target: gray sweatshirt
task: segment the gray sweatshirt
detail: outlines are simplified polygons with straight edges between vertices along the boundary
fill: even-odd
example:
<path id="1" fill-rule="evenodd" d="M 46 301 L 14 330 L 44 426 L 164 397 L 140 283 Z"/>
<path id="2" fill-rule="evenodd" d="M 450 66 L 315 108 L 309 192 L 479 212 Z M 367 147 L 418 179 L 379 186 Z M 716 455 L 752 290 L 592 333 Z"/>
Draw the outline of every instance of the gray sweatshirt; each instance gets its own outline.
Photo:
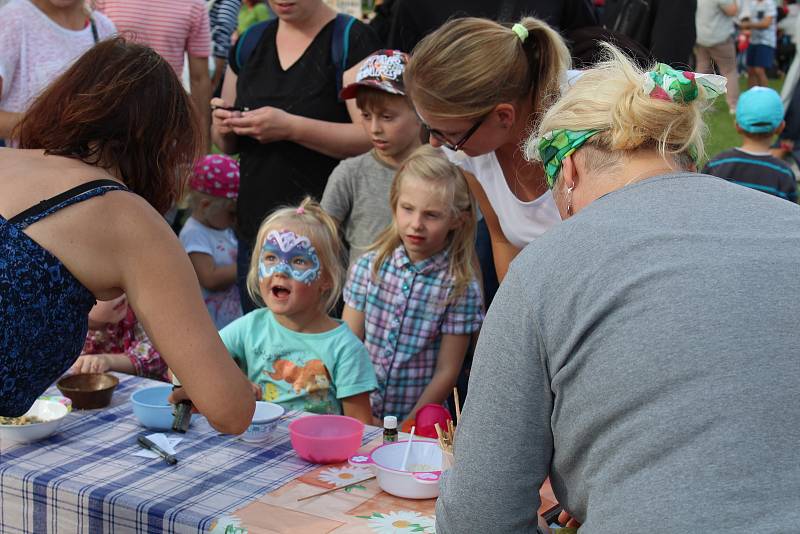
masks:
<path id="1" fill-rule="evenodd" d="M 800 532 L 800 295 L 800 206 L 705 175 L 683 173 L 650 178 L 604 196 L 526 247 L 514 262 L 489 311 L 478 342 L 463 418 L 457 432 L 455 468 L 445 475 L 437 508 L 437 533 L 535 532 L 539 485 L 549 475 L 558 500 L 582 524 L 581 534 L 619 532 L 690 532 L 701 526 L 716 532 Z"/>

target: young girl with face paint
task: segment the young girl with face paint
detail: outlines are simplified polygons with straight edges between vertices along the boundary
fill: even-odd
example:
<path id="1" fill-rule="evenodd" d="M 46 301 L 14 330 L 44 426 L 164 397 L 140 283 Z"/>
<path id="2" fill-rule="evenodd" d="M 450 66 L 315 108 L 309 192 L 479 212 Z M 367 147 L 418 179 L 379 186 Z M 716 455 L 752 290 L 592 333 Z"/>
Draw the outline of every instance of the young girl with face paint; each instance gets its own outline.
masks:
<path id="1" fill-rule="evenodd" d="M 372 423 L 369 393 L 378 386 L 366 348 L 344 323 L 327 315 L 335 304 L 341 291 L 344 273 L 342 247 L 334 221 L 309 197 L 298 206 L 276 210 L 259 227 L 246 285 L 252 298 L 262 306 L 231 323 L 219 333 L 232 356 L 260 393 L 262 399 L 280 404 L 287 409 L 352 416 L 366 423 Z"/>
<path id="2" fill-rule="evenodd" d="M 401 420 L 413 418 L 419 408 L 429 403 L 443 404 L 452 391 L 462 366 L 471 335 L 479 329 L 483 318 L 481 293 L 476 277 L 474 239 L 476 224 L 476 209 L 466 181 L 460 170 L 448 161 L 439 149 L 426 145 L 416 150 L 399 168 L 389 193 L 394 222 L 381 235 L 371 251 L 361 257 L 353 266 L 344 292 L 345 308 L 343 318 L 364 342 L 370 354 L 379 385 L 372 397 L 373 415 L 380 420 L 388 414 Z"/>

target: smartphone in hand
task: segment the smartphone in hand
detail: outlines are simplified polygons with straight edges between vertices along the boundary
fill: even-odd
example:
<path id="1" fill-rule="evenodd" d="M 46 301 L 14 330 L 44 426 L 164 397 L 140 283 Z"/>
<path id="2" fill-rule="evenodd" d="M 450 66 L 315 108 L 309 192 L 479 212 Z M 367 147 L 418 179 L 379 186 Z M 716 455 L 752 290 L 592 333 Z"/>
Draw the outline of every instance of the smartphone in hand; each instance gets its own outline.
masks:
<path id="1" fill-rule="evenodd" d="M 229 106 L 212 106 L 212 110 L 220 109 L 228 111 L 237 111 L 241 112 L 245 111 L 249 111 L 249 107 Z"/>

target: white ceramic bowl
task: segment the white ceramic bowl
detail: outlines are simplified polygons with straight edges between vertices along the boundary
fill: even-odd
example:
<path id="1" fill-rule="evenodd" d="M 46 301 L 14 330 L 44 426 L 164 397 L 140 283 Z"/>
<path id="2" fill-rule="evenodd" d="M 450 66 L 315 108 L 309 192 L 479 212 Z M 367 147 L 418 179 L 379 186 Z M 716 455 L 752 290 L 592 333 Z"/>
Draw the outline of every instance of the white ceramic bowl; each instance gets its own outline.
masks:
<path id="1" fill-rule="evenodd" d="M 32 406 L 24 415 L 37 417 L 44 422 L 24 425 L 0 425 L 0 440 L 3 444 L 10 443 L 23 443 L 35 441 L 48 437 L 57 431 L 69 411 L 68 407 L 59 402 L 51 400 L 37 399 Z"/>
<path id="2" fill-rule="evenodd" d="M 278 404 L 262 401 L 257 401 L 255 410 L 252 421 L 246 431 L 241 435 L 241 439 L 248 442 L 260 442 L 266 440 L 269 436 L 277 427 L 280 419 L 285 412 L 284 408 Z"/>
<path id="3" fill-rule="evenodd" d="M 409 442 L 406 441 L 379 446 L 368 455 L 357 455 L 350 458 L 350 464 L 357 466 L 369 466 L 373 468 L 379 485 L 386 492 L 399 497 L 414 499 L 426 499 L 438 497 L 439 493 L 439 482 L 442 466 L 442 451 L 437 442 L 414 441 L 407 463 L 407 471 L 401 470 L 403 458 Z"/>

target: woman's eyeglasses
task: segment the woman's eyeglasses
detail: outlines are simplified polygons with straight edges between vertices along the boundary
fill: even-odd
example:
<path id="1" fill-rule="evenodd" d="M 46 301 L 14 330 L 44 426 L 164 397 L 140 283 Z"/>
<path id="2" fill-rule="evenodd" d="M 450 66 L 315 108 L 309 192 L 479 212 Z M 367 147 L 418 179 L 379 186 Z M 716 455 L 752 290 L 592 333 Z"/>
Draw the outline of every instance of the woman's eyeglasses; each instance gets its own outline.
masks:
<path id="1" fill-rule="evenodd" d="M 441 144 L 447 148 L 454 151 L 459 151 L 468 141 L 471 137 L 480 127 L 488 116 L 487 114 L 477 120 L 462 137 L 460 140 L 455 143 L 451 143 L 443 133 L 437 130 L 430 128 L 428 125 L 421 121 L 424 128 L 428 131 L 429 135 L 436 139 Z"/>

